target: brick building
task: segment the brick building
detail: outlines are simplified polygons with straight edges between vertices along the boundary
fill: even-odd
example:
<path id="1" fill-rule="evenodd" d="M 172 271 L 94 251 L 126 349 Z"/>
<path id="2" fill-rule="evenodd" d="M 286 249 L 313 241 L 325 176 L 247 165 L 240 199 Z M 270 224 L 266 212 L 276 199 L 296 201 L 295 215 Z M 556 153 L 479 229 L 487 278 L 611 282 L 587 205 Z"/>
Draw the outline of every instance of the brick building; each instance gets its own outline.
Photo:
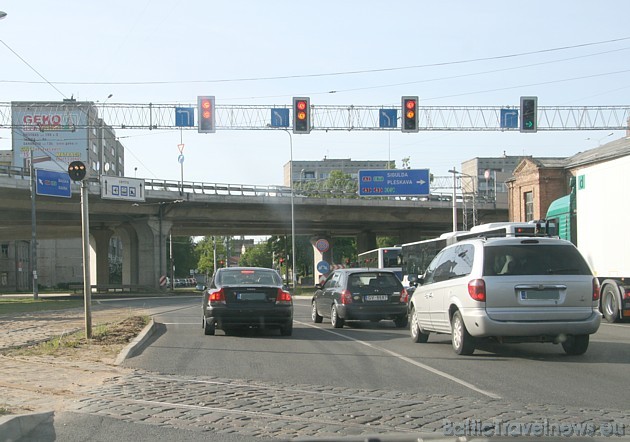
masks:
<path id="1" fill-rule="evenodd" d="M 593 149 L 578 153 L 568 158 L 524 158 L 515 169 L 512 178 L 507 181 L 509 204 L 509 220 L 514 222 L 535 220 L 545 218 L 547 210 L 551 202 L 570 193 L 570 180 L 578 175 L 583 167 L 625 156 L 630 155 L 630 132 L 624 137 Z"/>

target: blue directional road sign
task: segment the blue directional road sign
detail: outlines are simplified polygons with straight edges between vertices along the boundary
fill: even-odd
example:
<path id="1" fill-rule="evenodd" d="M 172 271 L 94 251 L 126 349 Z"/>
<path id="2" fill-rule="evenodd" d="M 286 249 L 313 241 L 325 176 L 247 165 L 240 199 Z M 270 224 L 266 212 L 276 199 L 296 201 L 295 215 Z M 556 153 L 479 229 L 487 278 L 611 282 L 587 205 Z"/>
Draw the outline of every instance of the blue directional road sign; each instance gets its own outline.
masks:
<path id="1" fill-rule="evenodd" d="M 500 115 L 501 121 L 500 128 L 518 128 L 519 124 L 518 113 L 519 113 L 518 109 L 501 109 L 501 113 Z"/>
<path id="2" fill-rule="evenodd" d="M 289 116 L 289 108 L 271 108 L 271 127 L 289 127 L 290 123 Z"/>
<path id="3" fill-rule="evenodd" d="M 175 127 L 194 127 L 194 108 L 190 108 L 176 107 L 175 110 Z"/>
<path id="4" fill-rule="evenodd" d="M 379 128 L 396 128 L 397 126 L 398 115 L 397 114 L 397 109 L 379 109 Z"/>
<path id="5" fill-rule="evenodd" d="M 71 186 L 70 188 L 71 181 L 68 172 L 51 171 L 39 169 L 36 169 L 36 195 L 42 195 L 71 198 Z"/>
<path id="6" fill-rule="evenodd" d="M 386 170 L 360 170 L 358 180 L 359 196 L 409 196 L 426 195 L 430 194 L 430 186 L 429 169 L 388 169 Z"/>

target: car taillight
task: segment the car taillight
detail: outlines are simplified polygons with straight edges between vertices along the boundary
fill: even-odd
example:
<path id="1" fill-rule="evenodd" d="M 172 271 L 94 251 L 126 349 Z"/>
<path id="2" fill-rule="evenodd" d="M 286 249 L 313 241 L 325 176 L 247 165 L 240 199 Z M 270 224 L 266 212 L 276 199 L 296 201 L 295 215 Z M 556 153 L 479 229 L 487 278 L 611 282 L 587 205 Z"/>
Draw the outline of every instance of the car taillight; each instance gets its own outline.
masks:
<path id="1" fill-rule="evenodd" d="M 341 304 L 348 304 L 352 303 L 352 295 L 350 291 L 348 290 L 343 290 L 341 293 Z"/>
<path id="2" fill-rule="evenodd" d="M 471 280 L 468 284 L 468 291 L 471 298 L 477 301 L 484 302 L 486 301 L 486 294 L 485 281 L 482 279 Z"/>
<path id="3" fill-rule="evenodd" d="M 291 304 L 292 302 L 292 297 L 290 293 L 281 289 L 278 289 L 278 291 L 276 299 L 276 304 Z"/>
<path id="4" fill-rule="evenodd" d="M 224 304 L 226 303 L 225 294 L 223 289 L 218 289 L 220 290 L 214 290 L 209 292 L 208 295 L 208 299 L 209 303 L 218 304 Z"/>
<path id="5" fill-rule="evenodd" d="M 599 282 L 597 278 L 593 278 L 592 287 L 593 287 L 592 296 L 592 300 L 597 302 L 600 298 L 600 286 Z"/>
<path id="6" fill-rule="evenodd" d="M 400 301 L 402 303 L 408 303 L 409 297 L 408 291 L 404 288 L 403 288 L 402 292 L 401 290 Z"/>
<path id="7" fill-rule="evenodd" d="M 624 299 L 630 299 L 630 288 L 627 288 L 623 291 L 625 292 L 624 295 Z"/>

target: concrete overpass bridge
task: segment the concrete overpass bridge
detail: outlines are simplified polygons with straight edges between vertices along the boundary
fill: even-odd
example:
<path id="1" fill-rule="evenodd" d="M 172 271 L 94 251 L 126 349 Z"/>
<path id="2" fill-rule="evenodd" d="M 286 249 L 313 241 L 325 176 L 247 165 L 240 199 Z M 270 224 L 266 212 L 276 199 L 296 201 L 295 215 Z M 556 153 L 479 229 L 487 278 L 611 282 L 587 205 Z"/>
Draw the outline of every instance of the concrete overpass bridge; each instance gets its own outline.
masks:
<path id="1" fill-rule="evenodd" d="M 123 283 L 158 287 L 159 276 L 167 274 L 166 244 L 168 236 L 253 235 L 291 235 L 291 189 L 286 187 L 199 183 L 156 180 L 145 180 L 145 202 L 101 199 L 101 185 L 97 182 L 89 182 L 90 241 L 95 259 L 93 284 L 109 283 L 108 250 L 110 238 L 117 235 L 123 243 Z M 395 236 L 400 243 L 411 242 L 452 230 L 452 201 L 421 201 L 417 199 L 360 199 L 341 193 L 332 198 L 322 194 L 317 197 L 305 196 L 296 191 L 293 200 L 296 235 L 324 238 L 334 241 L 335 237 L 352 236 L 357 238 L 359 251 L 375 248 L 377 235 Z M 31 218 L 32 208 L 29 176 L 0 175 L 0 241 L 19 240 L 29 241 L 32 237 Z M 74 183 L 71 199 L 36 195 L 36 230 L 38 239 L 81 238 L 80 187 Z M 477 223 L 507 220 L 507 208 L 497 208 L 492 203 L 477 203 Z M 461 211 L 463 203 L 456 202 Z"/>

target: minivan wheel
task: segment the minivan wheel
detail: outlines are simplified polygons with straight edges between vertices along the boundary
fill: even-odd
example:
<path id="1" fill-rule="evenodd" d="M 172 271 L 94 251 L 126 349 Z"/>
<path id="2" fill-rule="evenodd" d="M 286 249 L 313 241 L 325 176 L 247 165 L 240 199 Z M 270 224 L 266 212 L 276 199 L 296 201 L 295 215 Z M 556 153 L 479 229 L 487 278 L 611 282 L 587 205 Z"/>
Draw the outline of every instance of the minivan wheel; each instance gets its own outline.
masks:
<path id="1" fill-rule="evenodd" d="M 321 323 L 323 319 L 323 317 L 322 316 L 318 314 L 316 304 L 314 301 L 312 302 L 311 317 L 313 322 L 316 323 Z"/>
<path id="2" fill-rule="evenodd" d="M 411 321 L 410 329 L 411 337 L 412 342 L 417 343 L 427 343 L 429 336 L 429 334 L 422 331 L 416 317 L 414 308 L 413 307 L 410 313 Z"/>
<path id="3" fill-rule="evenodd" d="M 336 305 L 333 304 L 331 308 L 331 323 L 334 328 L 342 328 L 344 324 L 344 319 L 340 318 L 338 315 Z"/>
<path id="4" fill-rule="evenodd" d="M 589 335 L 573 335 L 568 337 L 562 344 L 564 351 L 569 355 L 580 355 L 584 354 L 587 350 L 589 345 Z"/>
<path id="5" fill-rule="evenodd" d="M 468 333 L 460 312 L 456 311 L 453 316 L 451 321 L 452 329 L 452 345 L 455 352 L 460 355 L 472 355 L 475 349 L 475 339 Z"/>

